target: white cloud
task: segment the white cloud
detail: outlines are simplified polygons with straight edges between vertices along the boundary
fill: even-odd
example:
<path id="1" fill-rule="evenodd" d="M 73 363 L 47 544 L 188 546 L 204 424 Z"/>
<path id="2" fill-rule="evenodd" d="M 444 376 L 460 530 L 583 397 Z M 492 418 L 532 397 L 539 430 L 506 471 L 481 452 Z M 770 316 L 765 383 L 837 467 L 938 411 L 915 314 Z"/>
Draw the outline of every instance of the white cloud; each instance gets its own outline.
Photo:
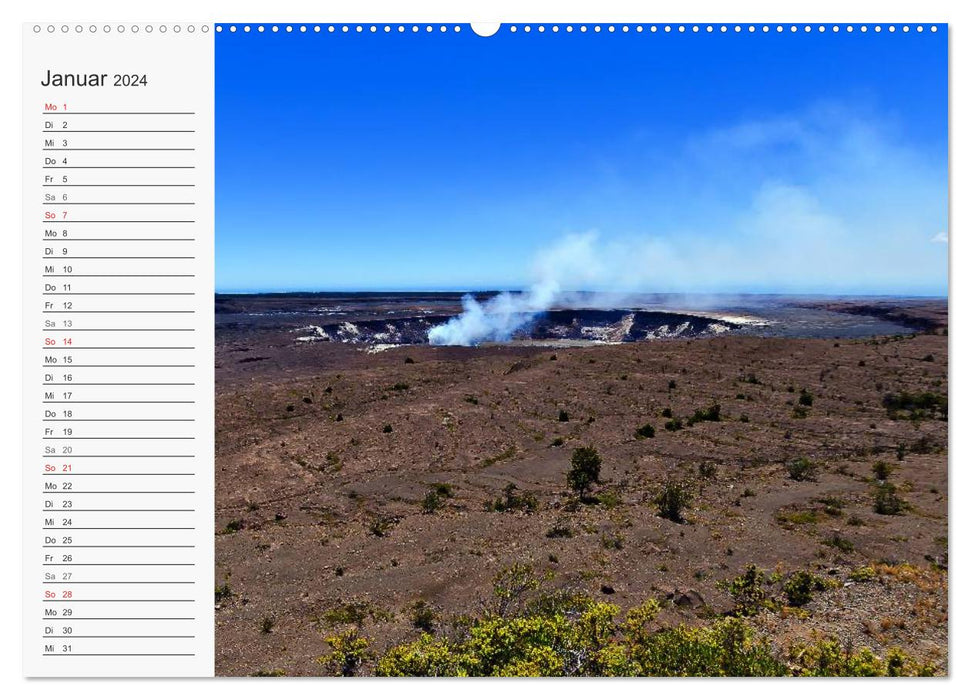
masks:
<path id="1" fill-rule="evenodd" d="M 930 240 L 932 243 L 948 244 L 948 233 L 945 231 L 941 231 L 934 235 Z"/>

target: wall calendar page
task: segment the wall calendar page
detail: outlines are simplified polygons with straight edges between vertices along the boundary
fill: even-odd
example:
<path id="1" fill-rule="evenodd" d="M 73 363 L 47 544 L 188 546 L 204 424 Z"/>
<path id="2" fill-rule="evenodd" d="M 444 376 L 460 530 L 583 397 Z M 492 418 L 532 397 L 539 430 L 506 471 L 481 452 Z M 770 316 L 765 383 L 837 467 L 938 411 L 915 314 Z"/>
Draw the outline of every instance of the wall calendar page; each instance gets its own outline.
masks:
<path id="1" fill-rule="evenodd" d="M 668 677 L 949 676 L 949 26 L 947 22 L 231 22 L 124 22 L 30 21 L 22 26 L 22 672 L 26 677 Z"/>

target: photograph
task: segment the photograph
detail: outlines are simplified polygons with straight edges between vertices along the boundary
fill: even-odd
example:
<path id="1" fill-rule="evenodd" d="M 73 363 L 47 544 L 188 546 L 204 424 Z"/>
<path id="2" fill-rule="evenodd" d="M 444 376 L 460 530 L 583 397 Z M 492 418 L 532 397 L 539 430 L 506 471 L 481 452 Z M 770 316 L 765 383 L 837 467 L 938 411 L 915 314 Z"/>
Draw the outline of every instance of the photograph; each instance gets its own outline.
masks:
<path id="1" fill-rule="evenodd" d="M 217 676 L 661 677 L 678 676 L 948 676 L 948 421 L 949 337 L 948 26 L 940 25 L 701 25 L 504 23 L 485 36 L 470 25 L 345 24 L 214 32 L 215 428 L 215 672 Z"/>

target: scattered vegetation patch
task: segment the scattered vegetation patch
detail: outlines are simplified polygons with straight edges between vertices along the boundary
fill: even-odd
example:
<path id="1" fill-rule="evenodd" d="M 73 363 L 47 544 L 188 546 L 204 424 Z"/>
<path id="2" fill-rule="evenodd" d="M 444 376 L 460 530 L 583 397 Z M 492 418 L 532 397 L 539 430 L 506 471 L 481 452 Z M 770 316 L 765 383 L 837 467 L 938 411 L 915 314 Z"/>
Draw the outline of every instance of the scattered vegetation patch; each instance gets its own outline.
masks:
<path id="1" fill-rule="evenodd" d="M 700 422 L 719 422 L 721 419 L 721 409 L 720 404 L 715 403 L 708 407 L 703 409 L 696 409 L 694 413 L 687 420 L 688 427 Z"/>
<path id="2" fill-rule="evenodd" d="M 834 532 L 822 540 L 822 543 L 827 546 L 834 548 L 844 553 L 849 553 L 855 550 L 854 543 L 837 532 Z"/>
<path id="3" fill-rule="evenodd" d="M 826 514 L 833 517 L 839 517 L 843 515 L 843 509 L 845 506 L 845 502 L 841 499 L 835 496 L 826 496 L 818 499 L 818 502 L 823 505 L 823 509 Z"/>
<path id="4" fill-rule="evenodd" d="M 776 513 L 776 520 L 781 526 L 789 528 L 801 525 L 813 525 L 819 522 L 819 515 L 816 510 L 808 509 L 782 509 Z"/>
<path id="5" fill-rule="evenodd" d="M 377 607 L 366 601 L 349 601 L 335 606 L 326 610 L 318 616 L 311 618 L 314 622 L 332 627 L 345 624 L 362 625 L 367 621 L 378 622 L 384 622 L 394 618 L 392 614 L 387 611 Z"/>
<path id="6" fill-rule="evenodd" d="M 849 580 L 860 583 L 871 581 L 876 578 L 876 570 L 871 566 L 867 565 L 856 569 L 849 573 Z"/>
<path id="7" fill-rule="evenodd" d="M 664 426 L 666 430 L 673 432 L 681 430 L 684 426 L 682 419 L 678 418 L 673 418 L 667 421 Z"/>
<path id="8" fill-rule="evenodd" d="M 522 491 L 514 484 L 510 482 L 504 487 L 502 496 L 492 501 L 487 501 L 486 506 L 487 510 L 496 512 L 517 511 L 528 513 L 535 512 L 538 508 L 538 499 L 534 494 L 528 491 Z"/>
<path id="9" fill-rule="evenodd" d="M 717 477 L 718 471 L 718 466 L 712 462 L 705 462 L 698 465 L 699 476 L 703 479 L 709 480 L 713 480 Z"/>
<path id="10" fill-rule="evenodd" d="M 489 467 L 500 462 L 505 461 L 513 457 L 516 453 L 516 447 L 513 445 L 502 452 L 487 458 L 483 460 L 483 467 Z"/>
<path id="11" fill-rule="evenodd" d="M 621 550 L 623 547 L 624 539 L 620 534 L 614 533 L 604 533 L 601 537 L 601 545 L 604 549 L 613 550 Z"/>
<path id="12" fill-rule="evenodd" d="M 622 614 L 619 607 L 583 593 L 565 589 L 544 591 L 527 566 L 502 587 L 498 586 L 490 612 L 466 619 L 450 633 L 423 634 L 418 640 L 392 647 L 377 658 L 374 672 L 380 676 L 596 676 L 727 676 L 926 675 L 934 672 L 933 666 L 920 664 L 895 649 L 880 658 L 867 649 L 848 650 L 830 638 L 777 651 L 746 622 L 736 617 L 722 618 L 705 627 L 657 627 L 655 621 L 662 605 L 652 599 Z M 367 657 L 368 644 L 350 632 L 344 638 L 327 640 L 334 651 L 326 660 L 334 674 L 352 675 Z"/>
<path id="13" fill-rule="evenodd" d="M 452 498 L 454 494 L 454 489 L 450 484 L 444 483 L 434 483 L 429 491 L 427 491 L 422 500 L 422 511 L 427 514 L 433 513 L 440 509 L 445 507 L 448 499 Z"/>
<path id="14" fill-rule="evenodd" d="M 569 538 L 573 538 L 573 531 L 569 526 L 563 523 L 556 523 L 550 528 L 546 532 L 545 536 L 550 539 Z"/>
<path id="15" fill-rule="evenodd" d="M 596 497 L 598 504 L 608 509 L 614 508 L 618 506 L 623 502 L 621 494 L 618 489 L 613 488 L 602 490 Z"/>
<path id="16" fill-rule="evenodd" d="M 398 518 L 387 516 L 381 516 L 374 519 L 370 524 L 368 530 L 370 534 L 376 537 L 386 537 L 398 522 Z"/>
<path id="17" fill-rule="evenodd" d="M 894 420 L 902 418 L 917 420 L 932 418 L 948 419 L 948 400 L 946 395 L 933 392 L 912 393 L 905 391 L 897 393 L 888 393 L 883 396 L 882 404 L 887 412 L 888 417 Z"/>
<path id="18" fill-rule="evenodd" d="M 795 481 L 815 481 L 818 471 L 817 465 L 806 457 L 800 457 L 789 462 L 786 467 L 789 478 Z"/>
<path id="19" fill-rule="evenodd" d="M 638 439 L 649 439 L 655 437 L 655 429 L 652 425 L 648 423 L 641 426 L 635 432 L 635 437 Z"/>
<path id="20" fill-rule="evenodd" d="M 221 531 L 220 534 L 231 534 L 239 531 L 243 529 L 244 525 L 243 521 L 236 519 L 229 521 Z"/>

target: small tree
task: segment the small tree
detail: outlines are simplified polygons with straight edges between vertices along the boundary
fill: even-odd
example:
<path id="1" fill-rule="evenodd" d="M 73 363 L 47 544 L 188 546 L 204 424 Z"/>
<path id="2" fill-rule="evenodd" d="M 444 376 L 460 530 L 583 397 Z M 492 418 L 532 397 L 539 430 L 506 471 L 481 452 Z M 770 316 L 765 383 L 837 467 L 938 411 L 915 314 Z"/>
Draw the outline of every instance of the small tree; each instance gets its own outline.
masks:
<path id="1" fill-rule="evenodd" d="M 692 499 L 690 491 L 686 484 L 674 481 L 668 481 L 663 485 L 653 502 L 657 507 L 659 516 L 677 523 L 684 523 L 683 510 L 690 507 Z"/>
<path id="2" fill-rule="evenodd" d="M 895 485 L 889 482 L 882 482 L 877 485 L 874 506 L 874 510 L 877 514 L 886 515 L 899 515 L 907 508 L 907 504 L 905 500 L 899 496 Z"/>
<path id="3" fill-rule="evenodd" d="M 571 467 L 567 475 L 567 485 L 577 493 L 580 498 L 584 497 L 594 483 L 599 483 L 602 460 L 596 449 L 592 447 L 581 447 L 574 450 L 571 460 Z"/>

